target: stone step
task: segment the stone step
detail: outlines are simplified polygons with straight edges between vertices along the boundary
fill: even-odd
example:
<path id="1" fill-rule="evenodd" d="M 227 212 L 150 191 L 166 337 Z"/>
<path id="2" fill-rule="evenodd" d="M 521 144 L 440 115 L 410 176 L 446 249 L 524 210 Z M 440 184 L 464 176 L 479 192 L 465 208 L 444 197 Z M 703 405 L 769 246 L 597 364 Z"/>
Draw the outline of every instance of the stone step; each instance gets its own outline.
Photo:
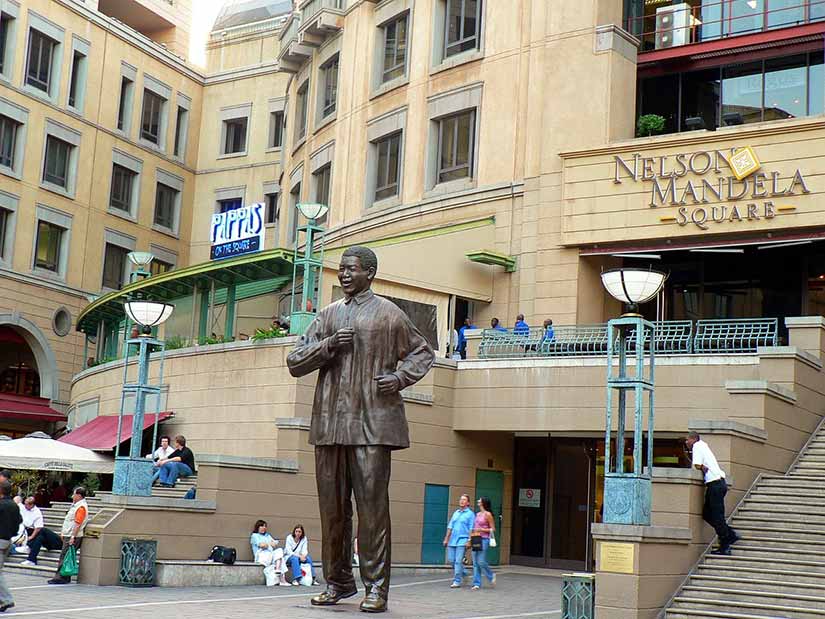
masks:
<path id="1" fill-rule="evenodd" d="M 825 599 L 825 581 L 818 583 L 805 583 L 797 581 L 787 581 L 768 578 L 762 578 L 750 575 L 744 580 L 741 575 L 731 576 L 726 576 L 701 574 L 690 577 L 689 586 L 694 586 L 700 589 L 705 588 L 745 589 L 780 594 L 796 594 L 813 595 Z"/>
<path id="2" fill-rule="evenodd" d="M 825 563 L 825 548 L 789 548 L 787 545 L 783 546 L 776 546 L 763 543 L 758 544 L 746 542 L 744 540 L 732 546 L 732 553 L 737 556 L 777 559 L 791 558 L 797 560 L 820 561 Z"/>
<path id="3" fill-rule="evenodd" d="M 710 608 L 679 608 L 677 611 L 672 608 L 666 610 L 665 619 L 693 619 L 697 618 L 746 619 L 778 619 L 777 615 L 773 615 L 761 614 L 756 611 L 721 611 Z M 789 617 L 789 615 L 784 615 L 781 617 Z"/>
<path id="4" fill-rule="evenodd" d="M 825 495 L 820 496 L 810 495 L 807 490 L 805 495 L 800 494 L 799 489 L 793 488 L 794 492 L 785 494 L 776 492 L 771 487 L 766 489 L 751 492 L 748 496 L 747 501 L 772 502 L 790 505 L 813 505 L 825 507 Z"/>
<path id="5" fill-rule="evenodd" d="M 769 569 L 776 568 L 781 569 L 804 570 L 810 573 L 825 574 L 825 563 L 819 560 L 795 557 L 781 558 L 772 558 L 758 553 L 754 555 L 706 555 L 703 561 L 704 565 L 724 568 L 728 566 L 747 567 L 759 569 Z"/>
<path id="6" fill-rule="evenodd" d="M 716 601 L 725 604 L 741 603 L 771 606 L 786 604 L 809 610 L 819 610 L 825 616 L 825 596 L 795 593 L 786 591 L 782 592 L 762 591 L 743 583 L 739 588 L 728 587 L 703 587 L 688 585 L 684 587 L 679 597 L 696 601 Z"/>
<path id="7" fill-rule="evenodd" d="M 765 580 L 786 583 L 799 583 L 825 586 L 825 572 L 813 572 L 805 570 L 780 568 L 774 564 L 766 565 L 762 567 L 745 567 L 733 565 L 720 566 L 708 563 L 704 563 L 698 566 L 695 573 L 695 577 L 715 577 L 734 578 L 743 583 L 746 579 Z"/>
<path id="8" fill-rule="evenodd" d="M 676 613 L 687 609 L 712 611 L 720 614 L 714 616 L 725 617 L 735 617 L 737 613 L 751 614 L 768 619 L 780 619 L 784 618 L 803 619 L 821 619 L 825 614 L 825 610 L 801 606 L 795 603 L 778 601 L 780 603 L 773 604 L 766 601 L 722 601 L 714 599 L 706 599 L 678 596 L 674 600 L 671 609 Z M 668 617 L 673 616 L 668 612 Z"/>
<path id="9" fill-rule="evenodd" d="M 823 512 L 823 507 L 825 507 L 825 502 L 813 498 L 805 497 L 799 497 L 795 499 L 790 497 L 768 497 L 756 495 L 751 495 L 742 504 L 747 506 L 762 505 L 773 508 L 786 508 L 793 511 L 800 510 L 812 510 L 815 512 Z"/>
<path id="10" fill-rule="evenodd" d="M 759 488 L 751 492 L 750 496 L 793 497 L 799 497 L 802 491 L 808 496 L 814 497 L 819 500 L 825 500 L 825 483 L 820 486 L 811 485 L 810 482 L 802 482 L 796 485 L 786 483 L 768 484 L 760 484 Z"/>
<path id="11" fill-rule="evenodd" d="M 799 528 L 795 528 L 783 526 L 784 523 L 773 523 L 775 526 L 763 524 L 751 524 L 746 521 L 735 520 L 731 523 L 733 527 L 742 538 L 746 540 L 769 537 L 775 537 L 809 543 L 820 543 L 825 544 L 825 530 L 816 528 L 804 527 L 804 523 L 797 523 Z"/>
<path id="12" fill-rule="evenodd" d="M 781 521 L 806 522 L 818 526 L 825 526 L 825 513 L 817 513 L 814 511 L 804 512 L 796 510 L 784 509 L 778 508 L 773 506 L 769 507 L 760 505 L 754 506 L 744 505 L 736 513 L 741 516 L 768 519 L 772 518 L 776 521 Z"/>
<path id="13" fill-rule="evenodd" d="M 812 478 L 808 476 L 791 476 L 787 476 L 768 478 L 763 477 L 757 489 L 763 489 L 779 487 L 786 488 L 817 489 L 825 488 L 825 481 L 820 478 Z"/>

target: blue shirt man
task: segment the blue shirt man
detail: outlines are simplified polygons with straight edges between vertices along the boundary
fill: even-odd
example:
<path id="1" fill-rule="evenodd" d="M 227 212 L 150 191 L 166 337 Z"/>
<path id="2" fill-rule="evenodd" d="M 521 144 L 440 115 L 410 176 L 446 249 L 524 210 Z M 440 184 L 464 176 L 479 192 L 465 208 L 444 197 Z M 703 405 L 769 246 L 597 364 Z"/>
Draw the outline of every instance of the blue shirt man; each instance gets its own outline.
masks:
<path id="1" fill-rule="evenodd" d="M 457 347 L 457 351 L 461 356 L 462 360 L 466 358 L 466 346 L 467 344 L 465 334 L 466 329 L 477 329 L 477 327 L 472 324 L 472 320 L 470 317 L 466 317 L 464 323 L 464 324 L 459 330 L 458 334 Z"/>
<path id="2" fill-rule="evenodd" d="M 502 332 L 506 332 L 507 330 L 505 327 L 501 326 L 498 318 L 496 317 L 495 317 L 491 319 L 491 329 Z"/>
<path id="3" fill-rule="evenodd" d="M 516 322 L 514 326 L 513 332 L 516 334 L 525 336 L 529 335 L 529 325 L 525 322 L 523 314 L 518 314 Z"/>
<path id="4" fill-rule="evenodd" d="M 447 531 L 443 543 L 447 548 L 447 562 L 453 564 L 454 570 L 454 578 L 451 588 L 459 588 L 465 575 L 464 568 L 462 561 L 476 515 L 470 507 L 470 499 L 468 495 L 464 494 L 460 496 L 459 507 L 453 514 L 448 524 Z"/>
<path id="5" fill-rule="evenodd" d="M 542 342 L 549 342 L 553 341 L 555 336 L 554 332 L 552 319 L 546 319 L 543 324 L 544 328 L 544 333 L 542 338 Z"/>

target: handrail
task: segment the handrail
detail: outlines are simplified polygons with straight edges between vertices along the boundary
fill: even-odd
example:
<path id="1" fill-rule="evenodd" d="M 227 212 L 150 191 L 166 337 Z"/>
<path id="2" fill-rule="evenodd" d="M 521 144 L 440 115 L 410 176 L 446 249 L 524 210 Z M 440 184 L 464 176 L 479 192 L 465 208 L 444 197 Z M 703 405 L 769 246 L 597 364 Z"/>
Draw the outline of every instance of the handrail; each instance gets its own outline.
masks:
<path id="1" fill-rule="evenodd" d="M 770 9 L 770 2 L 761 10 L 750 14 L 732 15 L 730 0 L 720 0 L 710 3 L 704 3 L 700 6 L 678 5 L 668 5 L 672 18 L 689 10 L 689 16 L 680 23 L 669 28 L 656 28 L 658 13 L 626 18 L 627 30 L 642 41 L 640 52 L 650 51 L 701 42 L 804 24 L 825 20 L 825 0 L 797 0 L 798 4 Z M 680 41 L 675 41 L 677 33 L 685 31 L 686 36 Z M 653 21 L 653 30 L 645 30 L 648 21 Z M 752 27 L 745 27 L 751 19 L 759 24 Z M 780 14 L 781 21 L 770 19 Z M 670 32 L 669 41 L 665 42 L 664 38 Z"/>

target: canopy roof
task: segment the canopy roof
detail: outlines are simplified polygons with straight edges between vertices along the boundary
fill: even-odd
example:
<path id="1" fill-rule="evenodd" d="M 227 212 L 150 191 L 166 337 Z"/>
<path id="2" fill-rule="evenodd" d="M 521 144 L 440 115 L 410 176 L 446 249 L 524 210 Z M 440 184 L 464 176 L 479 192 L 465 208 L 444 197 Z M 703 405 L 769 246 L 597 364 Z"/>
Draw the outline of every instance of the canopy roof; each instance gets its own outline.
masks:
<path id="1" fill-rule="evenodd" d="M 292 276 L 292 251 L 281 249 L 273 249 L 253 254 L 225 260 L 206 262 L 152 276 L 125 286 L 120 290 L 101 296 L 82 310 L 77 320 L 77 330 L 92 335 L 96 333 L 98 324 L 102 321 L 119 322 L 125 318 L 124 303 L 130 294 L 138 293 L 153 300 L 168 302 L 192 294 L 195 289 L 207 289 L 214 281 L 216 288 L 224 288 L 228 286 Z"/>
<path id="2" fill-rule="evenodd" d="M 23 419 L 34 420 L 44 422 L 65 421 L 67 417 L 65 414 L 53 409 L 49 406 L 50 402 L 48 399 L 38 397 L 26 396 L 8 393 L 0 394 L 0 417 L 4 418 Z"/>
<path id="3" fill-rule="evenodd" d="M 9 441 L 0 441 L 0 467 L 12 469 L 65 471 L 78 472 L 112 473 L 114 466 L 113 458 L 104 456 L 87 449 L 64 443 L 48 438 L 27 437 Z"/>
<path id="4" fill-rule="evenodd" d="M 115 448 L 117 444 L 118 415 L 103 415 L 93 419 L 60 438 L 59 442 L 97 451 L 109 451 Z M 121 443 L 131 439 L 133 419 L 132 415 L 124 415 L 121 430 Z M 143 430 L 150 428 L 155 422 L 155 413 L 149 413 L 144 416 L 143 425 Z M 172 412 L 160 412 L 158 421 L 162 422 L 172 416 Z"/>

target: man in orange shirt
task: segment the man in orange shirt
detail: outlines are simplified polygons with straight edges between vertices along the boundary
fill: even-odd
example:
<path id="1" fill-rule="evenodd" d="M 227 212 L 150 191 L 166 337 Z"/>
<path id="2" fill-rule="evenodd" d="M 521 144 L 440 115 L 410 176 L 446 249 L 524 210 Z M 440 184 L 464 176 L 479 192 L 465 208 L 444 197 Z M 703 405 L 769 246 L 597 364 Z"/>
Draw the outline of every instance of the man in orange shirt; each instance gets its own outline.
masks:
<path id="1" fill-rule="evenodd" d="M 67 513 L 62 526 L 61 535 L 63 545 L 58 563 L 57 570 L 54 577 L 47 582 L 51 584 L 68 584 L 72 578 L 61 576 L 60 570 L 69 547 L 74 546 L 79 550 L 83 540 L 83 535 L 88 519 L 88 505 L 86 501 L 86 488 L 79 486 L 74 489 L 72 497 L 73 504 Z"/>

